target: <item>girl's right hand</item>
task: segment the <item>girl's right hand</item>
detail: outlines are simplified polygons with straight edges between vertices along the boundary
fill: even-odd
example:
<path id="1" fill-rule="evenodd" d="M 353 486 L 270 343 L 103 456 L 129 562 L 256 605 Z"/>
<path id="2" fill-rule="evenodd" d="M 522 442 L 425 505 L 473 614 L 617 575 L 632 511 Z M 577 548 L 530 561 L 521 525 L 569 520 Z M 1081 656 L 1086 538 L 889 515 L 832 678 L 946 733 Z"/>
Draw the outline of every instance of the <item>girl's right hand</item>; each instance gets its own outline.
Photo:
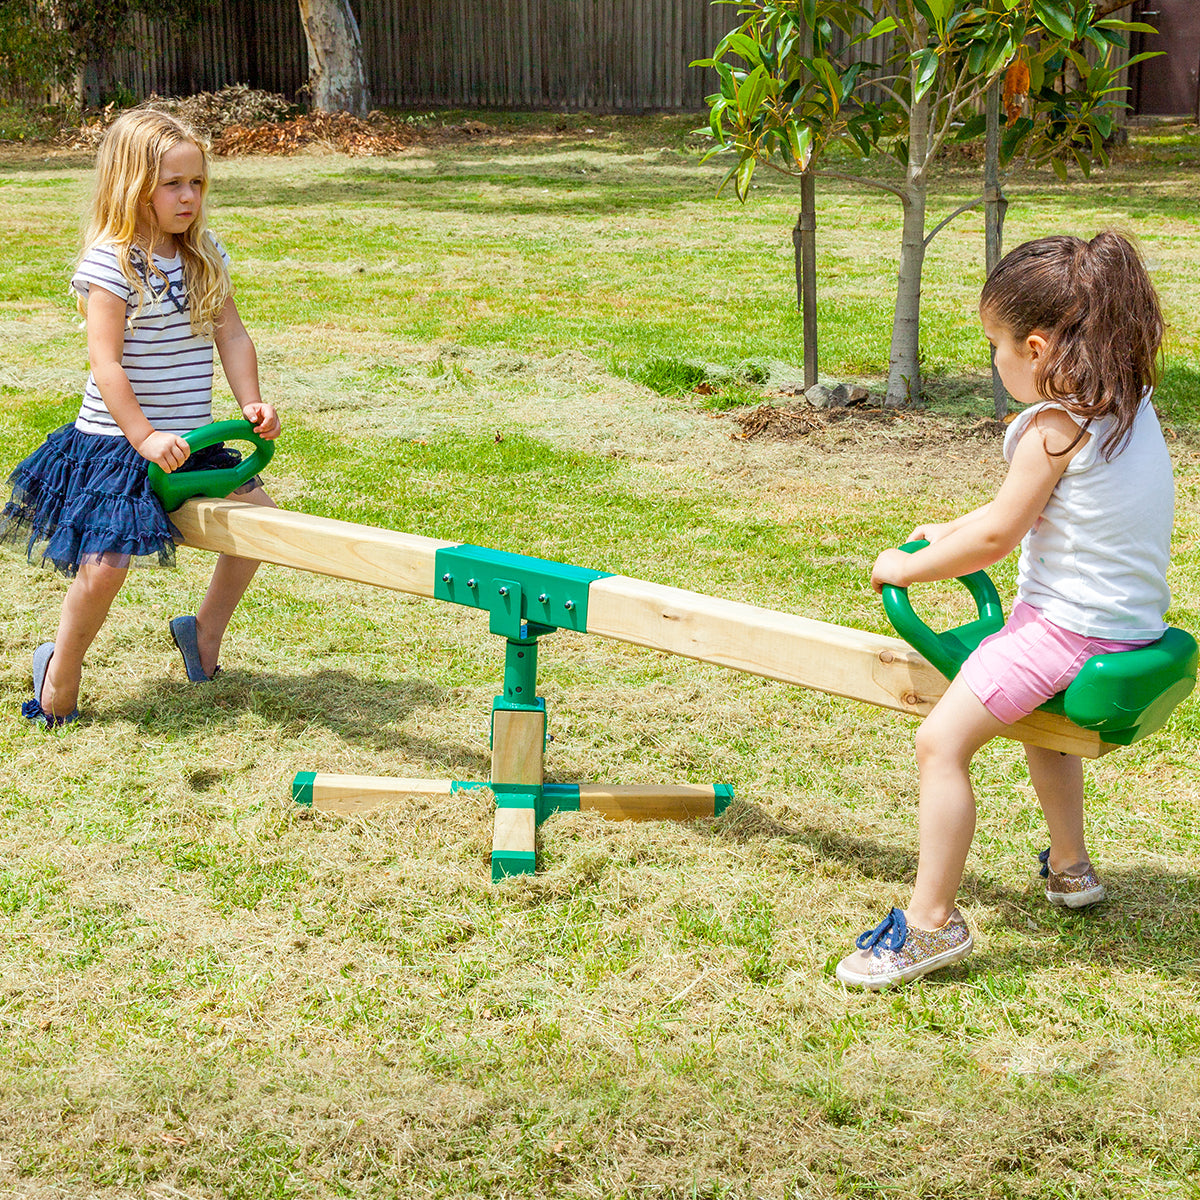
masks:
<path id="1" fill-rule="evenodd" d="M 165 431 L 154 431 L 137 446 L 138 453 L 144 458 L 156 464 L 164 471 L 169 473 L 181 467 L 190 455 L 190 448 L 183 439 L 172 433 Z"/>

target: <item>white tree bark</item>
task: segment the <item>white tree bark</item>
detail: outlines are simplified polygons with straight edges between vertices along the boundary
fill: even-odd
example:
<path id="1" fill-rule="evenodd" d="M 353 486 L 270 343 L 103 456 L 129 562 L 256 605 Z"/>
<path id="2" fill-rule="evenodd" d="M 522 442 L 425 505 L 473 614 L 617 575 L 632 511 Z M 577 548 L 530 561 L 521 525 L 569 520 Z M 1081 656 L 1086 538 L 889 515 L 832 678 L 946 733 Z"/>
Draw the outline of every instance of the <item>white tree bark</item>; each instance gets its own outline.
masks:
<path id="1" fill-rule="evenodd" d="M 310 70 L 309 81 L 312 107 L 323 112 L 345 112 L 362 118 L 370 110 L 370 98 L 364 71 L 361 34 L 347 0 L 297 0 L 308 46 Z"/>
<path id="2" fill-rule="evenodd" d="M 903 197 L 903 224 L 896 304 L 890 352 L 888 383 L 885 406 L 898 407 L 919 401 L 921 390 L 919 352 L 921 279 L 926 247 L 925 228 L 930 141 L 931 108 L 928 92 L 912 104 L 909 115 L 909 149 Z"/>

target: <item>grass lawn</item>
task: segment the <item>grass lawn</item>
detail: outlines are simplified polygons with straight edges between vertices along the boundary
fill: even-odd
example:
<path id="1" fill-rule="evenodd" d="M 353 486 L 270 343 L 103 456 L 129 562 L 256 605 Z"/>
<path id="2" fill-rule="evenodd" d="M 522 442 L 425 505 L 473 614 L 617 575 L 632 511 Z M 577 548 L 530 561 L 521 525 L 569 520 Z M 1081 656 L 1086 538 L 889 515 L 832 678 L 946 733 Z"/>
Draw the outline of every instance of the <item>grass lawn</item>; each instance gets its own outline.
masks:
<path id="1" fill-rule="evenodd" d="M 213 558 L 181 549 L 177 571 L 135 573 L 88 656 L 80 725 L 48 736 L 19 719 L 33 646 L 52 635 L 65 582 L 3 550 L 0 596 L 0 1190 L 5 1196 L 252 1200 L 343 1196 L 653 1198 L 1200 1196 L 1200 704 L 1185 703 L 1163 732 L 1087 768 L 1090 835 L 1111 899 L 1084 917 L 1048 909 L 1033 873 L 1045 834 L 1018 747 L 998 742 L 978 755 L 979 823 L 961 899 L 979 948 L 964 964 L 911 988 L 875 997 L 845 992 L 831 972 L 858 933 L 906 898 L 916 862 L 914 722 L 860 704 L 566 632 L 542 639 L 539 682 L 549 713 L 548 777 L 562 781 L 731 783 L 738 798 L 722 818 L 687 825 L 614 823 L 561 813 L 541 826 L 536 876 L 490 883 L 491 799 L 470 791 L 344 822 L 296 813 L 288 788 L 298 770 L 486 780 L 489 708 L 503 677 L 503 647 L 477 612 L 266 566 L 230 627 L 218 681 L 189 686 L 165 625 L 199 603 Z M 975 302 L 982 282 L 982 217 L 962 216 L 932 244 L 924 284 L 925 407 L 899 416 L 853 415 L 787 441 L 744 436 L 737 417 L 802 377 L 790 236 L 798 194 L 762 171 L 748 205 L 713 195 L 722 165 L 701 163 L 695 118 L 529 120 L 489 114 L 492 132 L 469 144 L 430 140 L 388 159 L 316 155 L 217 161 L 212 223 L 231 251 L 240 310 L 258 345 L 264 388 L 286 424 L 268 486 L 285 508 L 552 558 L 885 633 L 867 577 L 873 557 L 923 519 L 945 517 L 985 501 L 1003 474 Z M 1143 129 L 1111 167 L 1061 189 L 1049 174 L 1013 177 L 1005 241 L 1119 225 L 1141 239 L 1172 326 L 1159 397 L 1178 473 L 1172 620 L 1200 631 L 1200 141 L 1194 129 Z M 9 466 L 77 412 L 86 344 L 66 290 L 91 166 L 83 158 L 0 146 L 0 434 Z M 822 376 L 878 389 L 885 375 L 900 218 L 895 201 L 838 181 L 818 186 Z M 937 184 L 935 212 L 954 208 L 978 188 L 978 163 L 950 163 Z M 921 592 L 935 625 L 962 618 L 961 596 L 940 584 Z"/>

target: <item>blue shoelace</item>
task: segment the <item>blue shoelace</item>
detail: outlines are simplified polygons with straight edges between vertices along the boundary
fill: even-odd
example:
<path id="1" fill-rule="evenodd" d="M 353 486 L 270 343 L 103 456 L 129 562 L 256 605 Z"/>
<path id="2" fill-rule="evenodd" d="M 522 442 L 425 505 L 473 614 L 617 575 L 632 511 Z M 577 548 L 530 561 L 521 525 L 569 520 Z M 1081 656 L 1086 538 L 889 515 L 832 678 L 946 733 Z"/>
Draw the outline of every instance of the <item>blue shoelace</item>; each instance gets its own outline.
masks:
<path id="1" fill-rule="evenodd" d="M 870 949 L 877 957 L 884 949 L 897 950 L 903 947 L 907 934 L 907 925 L 903 911 L 898 908 L 893 908 L 888 915 L 874 929 L 868 930 L 857 937 L 855 943 L 858 948 L 865 950 Z"/>
<path id="2" fill-rule="evenodd" d="M 21 703 L 21 710 L 22 716 L 29 720 L 44 719 L 48 728 L 54 729 L 69 722 L 69 718 L 48 713 L 44 710 L 36 698 L 31 698 Z"/>

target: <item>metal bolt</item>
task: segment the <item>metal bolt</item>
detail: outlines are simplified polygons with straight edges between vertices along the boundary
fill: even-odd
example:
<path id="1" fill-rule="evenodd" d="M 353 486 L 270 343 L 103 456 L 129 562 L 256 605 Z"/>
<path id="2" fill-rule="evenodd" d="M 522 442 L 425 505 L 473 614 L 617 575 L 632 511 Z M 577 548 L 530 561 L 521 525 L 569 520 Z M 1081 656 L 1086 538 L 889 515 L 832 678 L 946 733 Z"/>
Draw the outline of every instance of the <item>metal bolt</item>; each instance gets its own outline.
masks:
<path id="1" fill-rule="evenodd" d="M 449 573 L 444 573 L 441 580 L 445 583 L 450 583 L 453 576 Z"/>
<path id="2" fill-rule="evenodd" d="M 543 592 L 538 597 L 538 602 L 543 604 L 547 603 L 549 598 L 547 594 Z"/>
<path id="3" fill-rule="evenodd" d="M 502 598 L 509 594 L 509 589 L 505 586 L 501 586 L 499 589 L 499 594 Z"/>
<path id="4" fill-rule="evenodd" d="M 473 578 L 469 578 L 467 582 L 467 586 L 471 589 L 475 589 L 478 585 L 477 580 Z"/>
<path id="5" fill-rule="evenodd" d="M 565 602 L 564 606 L 566 610 L 570 611 L 574 609 L 575 605 L 573 600 L 568 599 Z"/>

